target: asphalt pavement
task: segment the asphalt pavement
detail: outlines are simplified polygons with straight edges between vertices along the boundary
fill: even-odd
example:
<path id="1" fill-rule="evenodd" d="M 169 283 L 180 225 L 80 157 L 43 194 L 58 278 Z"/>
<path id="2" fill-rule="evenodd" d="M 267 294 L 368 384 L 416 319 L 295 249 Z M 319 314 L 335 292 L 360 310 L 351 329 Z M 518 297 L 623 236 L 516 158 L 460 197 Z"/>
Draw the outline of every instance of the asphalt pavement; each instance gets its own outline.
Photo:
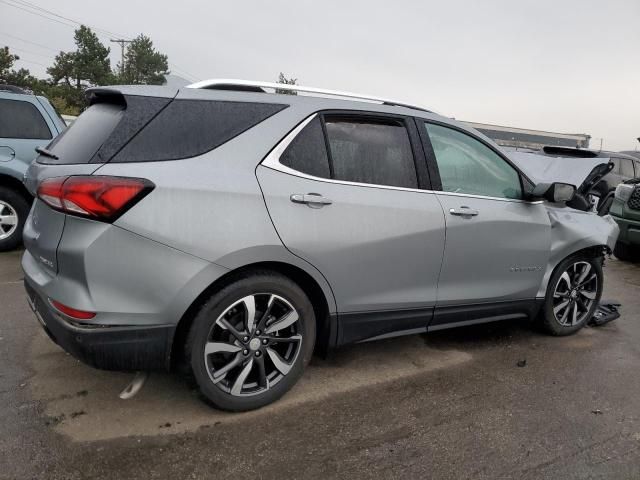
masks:
<path id="1" fill-rule="evenodd" d="M 140 393 L 130 400 L 119 400 L 118 394 L 132 378 L 132 374 L 100 371 L 82 365 L 51 342 L 41 330 L 26 302 L 19 263 L 20 252 L 0 253 L 0 479 L 169 478 L 377 478 L 499 478 L 540 479 L 640 478 L 640 266 L 611 259 L 605 265 L 605 296 L 623 302 L 622 317 L 607 326 L 584 329 L 572 337 L 552 338 L 536 331 L 526 322 L 504 322 L 356 345 L 339 350 L 327 359 L 314 358 L 302 381 L 279 402 L 263 410 L 233 415 L 212 409 L 202 401 L 191 385 L 178 375 L 153 373 Z"/>

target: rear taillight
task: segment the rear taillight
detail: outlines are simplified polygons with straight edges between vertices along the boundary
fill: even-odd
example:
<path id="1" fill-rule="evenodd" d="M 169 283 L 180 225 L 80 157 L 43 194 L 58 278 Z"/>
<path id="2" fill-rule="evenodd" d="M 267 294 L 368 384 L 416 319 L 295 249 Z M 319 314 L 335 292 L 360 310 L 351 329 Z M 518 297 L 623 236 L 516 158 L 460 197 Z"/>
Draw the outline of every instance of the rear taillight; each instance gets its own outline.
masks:
<path id="1" fill-rule="evenodd" d="M 68 214 L 86 217 L 103 221 L 112 222 L 134 205 L 154 188 L 154 184 L 145 179 L 122 177 L 100 176 L 72 176 L 51 178 L 42 181 L 38 188 L 38 198 L 53 208 Z"/>

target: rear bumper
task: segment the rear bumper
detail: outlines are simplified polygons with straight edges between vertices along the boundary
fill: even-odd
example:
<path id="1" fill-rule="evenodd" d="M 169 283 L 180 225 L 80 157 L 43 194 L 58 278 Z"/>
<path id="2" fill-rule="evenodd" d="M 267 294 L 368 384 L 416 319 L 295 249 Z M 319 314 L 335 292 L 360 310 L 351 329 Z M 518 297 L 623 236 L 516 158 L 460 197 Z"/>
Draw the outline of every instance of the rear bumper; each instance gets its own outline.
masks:
<path id="1" fill-rule="evenodd" d="M 640 245 L 640 220 L 633 220 L 616 216 L 617 215 L 610 214 L 618 224 L 620 229 L 620 232 L 618 237 L 618 241 L 625 244 L 632 245 Z"/>
<path id="2" fill-rule="evenodd" d="M 175 329 L 174 325 L 142 326 L 102 326 L 81 327 L 57 313 L 26 279 L 25 285 L 30 305 L 37 318 L 50 338 L 63 349 L 82 362 L 99 369 L 124 371 L 131 370 L 163 370 L 168 367 L 170 344 Z"/>

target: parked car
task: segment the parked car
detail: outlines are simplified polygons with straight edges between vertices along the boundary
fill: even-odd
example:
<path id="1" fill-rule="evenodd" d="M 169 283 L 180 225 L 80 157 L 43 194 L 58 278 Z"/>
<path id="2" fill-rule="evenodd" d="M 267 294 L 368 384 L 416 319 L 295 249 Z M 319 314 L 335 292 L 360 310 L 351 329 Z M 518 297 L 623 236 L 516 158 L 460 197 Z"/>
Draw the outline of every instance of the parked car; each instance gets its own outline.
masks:
<path id="1" fill-rule="evenodd" d="M 640 260 L 640 179 L 626 180 L 616 188 L 615 196 L 610 209 L 610 214 L 618 224 L 620 228 L 620 233 L 614 251 L 615 255 L 621 260 L 628 261 L 636 261 Z"/>
<path id="2" fill-rule="evenodd" d="M 298 381 L 313 352 L 356 342 L 499 320 L 537 318 L 550 335 L 570 335 L 589 322 L 603 289 L 602 256 L 614 246 L 619 228 L 611 218 L 568 207 L 576 188 L 566 183 L 534 183 L 489 138 L 453 120 L 410 105 L 361 95 L 260 82 L 210 80 L 180 90 L 164 87 L 123 86 L 89 89 L 89 107 L 72 126 L 49 145 L 29 168 L 25 184 L 37 198 L 24 230 L 26 249 L 22 262 L 30 305 L 53 340 L 76 357 L 98 368 L 122 370 L 168 369 L 187 364 L 206 399 L 219 408 L 236 411 L 258 408 L 279 398 Z M 305 96 L 269 93 L 271 88 L 313 94 Z"/>
<path id="3" fill-rule="evenodd" d="M 34 148 L 45 146 L 65 128 L 65 124 L 45 97 L 28 94 L 23 90 L 12 86 L 0 85 L 0 251 L 10 250 L 18 246 L 22 239 L 22 231 L 33 199 L 23 184 L 23 178 L 28 166 L 35 158 L 37 154 Z"/>

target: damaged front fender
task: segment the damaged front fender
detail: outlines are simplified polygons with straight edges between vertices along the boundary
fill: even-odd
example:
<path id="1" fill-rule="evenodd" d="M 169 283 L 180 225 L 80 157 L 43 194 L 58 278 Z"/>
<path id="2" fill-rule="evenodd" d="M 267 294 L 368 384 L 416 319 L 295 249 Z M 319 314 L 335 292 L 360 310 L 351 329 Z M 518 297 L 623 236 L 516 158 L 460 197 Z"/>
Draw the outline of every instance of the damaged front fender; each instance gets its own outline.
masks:
<path id="1" fill-rule="evenodd" d="M 547 212 L 549 216 L 551 229 L 551 245 L 550 254 L 544 277 L 537 296 L 541 298 L 545 296 L 548 281 L 556 266 L 565 258 L 581 250 L 596 247 L 606 247 L 609 251 L 613 250 L 619 233 L 619 228 L 616 222 L 608 215 L 602 217 L 590 212 L 585 212 L 566 207 L 547 205 Z"/>

